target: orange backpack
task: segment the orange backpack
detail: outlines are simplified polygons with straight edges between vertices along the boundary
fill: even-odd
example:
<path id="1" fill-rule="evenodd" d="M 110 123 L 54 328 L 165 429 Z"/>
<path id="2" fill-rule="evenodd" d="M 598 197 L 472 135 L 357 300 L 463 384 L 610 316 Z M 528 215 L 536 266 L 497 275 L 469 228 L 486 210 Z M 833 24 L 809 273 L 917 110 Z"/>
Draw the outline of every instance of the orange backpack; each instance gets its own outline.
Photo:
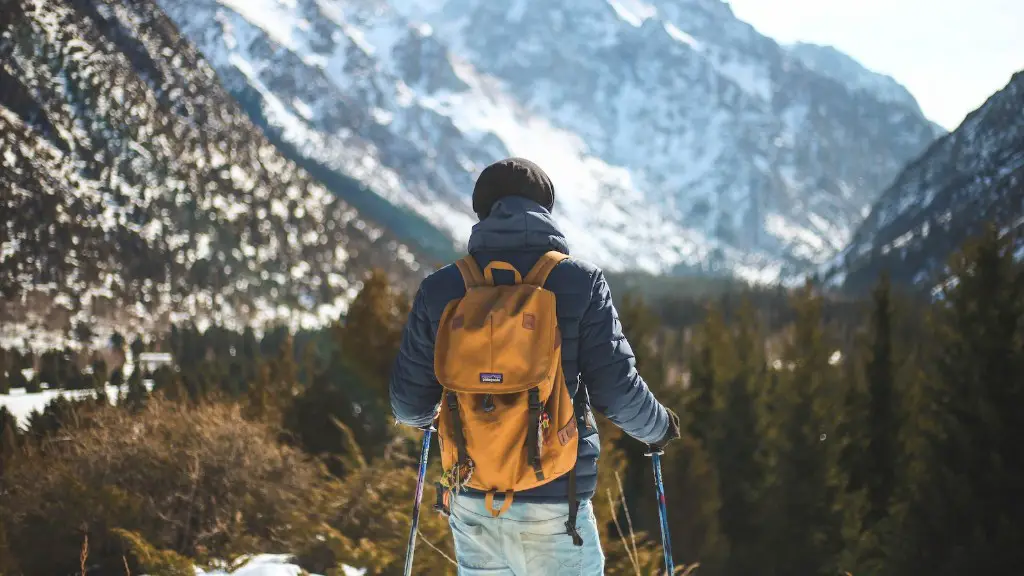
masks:
<path id="1" fill-rule="evenodd" d="M 569 473 L 571 533 L 575 535 L 575 468 L 578 446 L 575 412 L 562 369 L 561 337 L 557 322 L 555 293 L 542 288 L 551 270 L 568 256 L 552 250 L 543 256 L 524 279 L 511 264 L 494 260 L 482 272 L 471 255 L 456 263 L 466 284 L 466 295 L 449 303 L 441 318 L 435 344 L 434 368 L 443 392 L 438 420 L 439 441 L 444 472 L 440 486 L 453 493 L 466 486 L 486 493 L 486 506 L 496 518 L 509 509 L 515 492 L 537 487 Z M 514 285 L 494 285 L 493 270 L 506 270 L 515 274 Z M 493 510 L 494 495 L 504 493 L 501 510 Z"/>

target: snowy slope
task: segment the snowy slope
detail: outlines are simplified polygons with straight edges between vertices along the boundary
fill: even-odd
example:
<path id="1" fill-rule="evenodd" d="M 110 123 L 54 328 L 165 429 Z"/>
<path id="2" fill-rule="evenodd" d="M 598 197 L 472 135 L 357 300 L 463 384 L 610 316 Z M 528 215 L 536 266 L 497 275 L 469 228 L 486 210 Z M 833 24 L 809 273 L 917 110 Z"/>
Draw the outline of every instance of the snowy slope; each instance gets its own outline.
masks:
<path id="1" fill-rule="evenodd" d="M 552 175 L 557 191 L 556 215 L 576 251 L 611 269 L 639 268 L 650 271 L 719 270 L 765 280 L 825 261 L 844 245 L 879 190 L 889 183 L 901 164 L 924 149 L 936 133 L 912 100 L 893 99 L 842 85 L 736 19 L 727 5 L 715 0 L 602 0 L 489 2 L 464 0 L 158 0 L 206 56 L 227 86 L 269 130 L 296 148 L 300 156 L 359 179 L 384 198 L 415 211 L 463 243 L 474 220 L 468 200 L 476 174 L 490 161 L 512 154 L 534 158 Z"/>
<path id="2" fill-rule="evenodd" d="M 5 18 L 13 22 L 0 39 L 0 257 L 0 338 L 13 337 L 9 329 L 59 343 L 76 325 L 87 325 L 95 334 L 157 330 L 172 320 L 231 326 L 285 323 L 294 327 L 322 325 L 339 317 L 370 267 L 383 267 L 401 281 L 413 283 L 423 273 L 411 250 L 334 195 L 274 149 L 217 82 L 213 72 L 154 3 L 144 0 L 108 0 L 84 3 L 50 0 L 5 7 Z"/>
<path id="3" fill-rule="evenodd" d="M 895 280 L 928 288 L 940 280 L 948 256 L 989 222 L 996 224 L 1004 234 L 1014 231 L 1024 240 L 1024 75 L 1024 71 L 1017 73 L 1005 88 L 991 97 L 983 106 L 969 115 L 958 129 L 937 142 L 920 158 L 911 163 L 882 195 L 848 247 L 824 271 L 834 284 L 844 284 L 852 290 L 863 290 L 872 284 L 882 269 L 888 269 Z"/>

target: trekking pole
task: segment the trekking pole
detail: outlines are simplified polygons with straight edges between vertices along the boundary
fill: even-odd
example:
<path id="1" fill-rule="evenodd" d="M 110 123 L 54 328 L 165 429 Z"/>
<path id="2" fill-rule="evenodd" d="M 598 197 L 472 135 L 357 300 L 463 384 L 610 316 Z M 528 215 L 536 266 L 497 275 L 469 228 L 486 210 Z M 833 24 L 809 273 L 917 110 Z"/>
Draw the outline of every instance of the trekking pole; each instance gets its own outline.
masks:
<path id="1" fill-rule="evenodd" d="M 661 530 L 662 544 L 666 569 L 666 574 L 669 576 L 674 576 L 674 566 L 671 549 L 671 543 L 668 522 L 666 500 L 662 475 L 661 457 L 664 453 L 662 449 L 658 448 L 652 448 L 650 452 L 644 455 L 652 458 L 656 491 L 658 501 Z"/>
<path id="2" fill-rule="evenodd" d="M 407 547 L 407 551 L 404 572 L 404 576 L 410 576 L 412 572 L 413 561 L 419 518 L 420 508 L 420 504 L 423 492 L 427 466 L 431 436 L 435 429 L 431 424 L 422 429 L 424 432 L 419 463 L 418 478 L 415 493 L 415 498 L 412 516 L 412 522 Z"/>

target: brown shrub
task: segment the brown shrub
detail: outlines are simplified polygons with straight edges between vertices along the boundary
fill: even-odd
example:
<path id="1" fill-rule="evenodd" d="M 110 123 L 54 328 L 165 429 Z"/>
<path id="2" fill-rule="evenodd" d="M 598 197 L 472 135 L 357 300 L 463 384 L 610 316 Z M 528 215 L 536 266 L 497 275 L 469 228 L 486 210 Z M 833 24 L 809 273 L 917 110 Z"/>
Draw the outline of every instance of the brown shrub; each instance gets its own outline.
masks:
<path id="1" fill-rule="evenodd" d="M 6 529 L 6 552 L 0 551 L 5 567 L 16 566 L 22 574 L 71 574 L 79 572 L 79 552 L 85 533 L 89 540 L 88 573 L 94 575 L 124 573 L 123 555 L 127 556 L 133 573 L 140 573 L 141 556 L 176 554 L 204 562 L 214 558 L 229 559 L 244 553 L 298 550 L 322 533 L 329 502 L 337 500 L 338 484 L 328 479 L 323 469 L 295 450 L 278 444 L 270 427 L 243 419 L 237 407 L 224 405 L 185 406 L 155 399 L 137 415 L 115 408 L 99 409 L 77 423 L 60 442 L 53 442 L 25 458 L 0 481 L 0 525 Z"/>

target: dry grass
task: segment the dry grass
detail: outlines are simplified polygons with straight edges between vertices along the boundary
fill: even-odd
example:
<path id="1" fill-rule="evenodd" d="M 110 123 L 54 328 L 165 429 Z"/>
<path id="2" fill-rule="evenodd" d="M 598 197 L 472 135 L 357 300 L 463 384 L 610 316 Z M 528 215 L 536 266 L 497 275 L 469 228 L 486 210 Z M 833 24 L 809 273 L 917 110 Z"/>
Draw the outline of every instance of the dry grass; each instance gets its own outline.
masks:
<path id="1" fill-rule="evenodd" d="M 658 570 L 653 567 L 660 564 L 661 556 L 656 553 L 654 542 L 648 541 L 645 535 L 637 535 L 634 529 L 631 515 L 625 499 L 625 494 L 619 473 L 615 470 L 614 475 L 619 495 L 617 501 L 613 497 L 610 489 L 606 489 L 606 495 L 611 516 L 622 547 L 625 551 L 630 567 L 635 576 L 644 576 L 656 569 L 658 574 L 665 574 L 665 569 Z M 691 576 L 699 566 L 699 562 L 686 566 L 678 566 L 674 568 L 673 575 Z M 617 510 L 620 506 L 624 512 L 625 518 L 625 531 L 619 519 Z M 613 572 L 621 572 L 621 567 L 614 567 Z M 642 546 L 637 546 L 638 539 L 642 542 Z"/>
<path id="2" fill-rule="evenodd" d="M 80 572 L 81 576 L 86 576 L 87 572 L 86 568 L 86 564 L 88 557 L 88 533 L 84 533 L 83 538 L 82 545 L 80 553 Z"/>

